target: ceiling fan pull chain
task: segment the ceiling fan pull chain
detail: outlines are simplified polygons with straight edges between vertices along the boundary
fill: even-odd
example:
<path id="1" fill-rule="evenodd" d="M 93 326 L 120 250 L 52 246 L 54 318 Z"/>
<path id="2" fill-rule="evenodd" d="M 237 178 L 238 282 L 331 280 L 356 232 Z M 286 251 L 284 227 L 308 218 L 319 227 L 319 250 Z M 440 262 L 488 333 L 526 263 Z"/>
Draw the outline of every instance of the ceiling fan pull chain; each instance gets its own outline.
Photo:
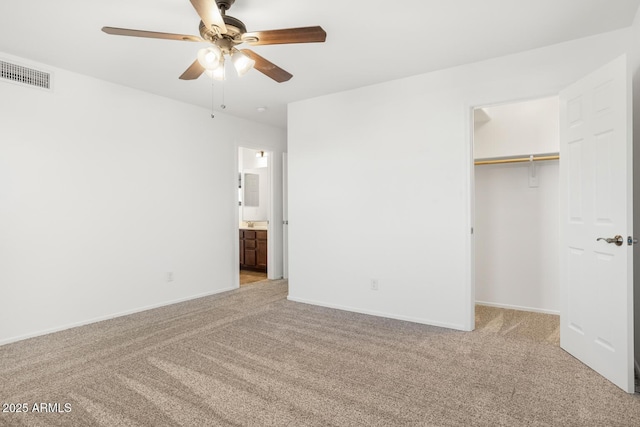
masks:
<path id="1" fill-rule="evenodd" d="M 215 118 L 214 111 L 214 84 L 212 80 L 211 87 L 211 117 L 212 119 Z"/>
<path id="2" fill-rule="evenodd" d="M 224 80 L 224 78 L 221 82 L 222 92 L 222 100 L 221 109 L 226 109 L 225 101 Z"/>

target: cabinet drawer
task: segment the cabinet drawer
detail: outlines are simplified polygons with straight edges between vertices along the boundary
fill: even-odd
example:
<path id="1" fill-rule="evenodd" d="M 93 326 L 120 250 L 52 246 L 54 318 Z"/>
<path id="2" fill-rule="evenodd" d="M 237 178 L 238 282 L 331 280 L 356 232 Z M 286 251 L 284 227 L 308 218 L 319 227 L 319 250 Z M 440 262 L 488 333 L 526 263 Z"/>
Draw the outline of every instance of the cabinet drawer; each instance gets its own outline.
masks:
<path id="1" fill-rule="evenodd" d="M 244 249 L 256 249 L 257 245 L 257 241 L 255 239 L 253 240 L 246 240 L 245 238 L 244 243 Z"/>
<path id="2" fill-rule="evenodd" d="M 260 231 L 255 231 L 256 235 L 256 238 L 260 240 L 267 240 L 267 231 L 265 230 L 258 230 Z"/>
<path id="3" fill-rule="evenodd" d="M 255 239 L 256 237 L 256 231 L 244 230 L 244 235 L 243 233 L 244 239 Z"/>

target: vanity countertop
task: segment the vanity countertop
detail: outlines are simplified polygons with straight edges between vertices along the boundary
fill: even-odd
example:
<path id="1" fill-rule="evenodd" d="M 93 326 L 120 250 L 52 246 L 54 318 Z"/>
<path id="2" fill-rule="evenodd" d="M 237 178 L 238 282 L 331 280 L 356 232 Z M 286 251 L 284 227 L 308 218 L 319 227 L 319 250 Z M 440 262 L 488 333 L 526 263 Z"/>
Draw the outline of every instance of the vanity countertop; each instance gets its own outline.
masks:
<path id="1" fill-rule="evenodd" d="M 255 226 L 253 227 L 240 227 L 240 230 L 246 230 L 250 231 L 255 230 L 268 230 L 268 227 L 266 226 Z"/>

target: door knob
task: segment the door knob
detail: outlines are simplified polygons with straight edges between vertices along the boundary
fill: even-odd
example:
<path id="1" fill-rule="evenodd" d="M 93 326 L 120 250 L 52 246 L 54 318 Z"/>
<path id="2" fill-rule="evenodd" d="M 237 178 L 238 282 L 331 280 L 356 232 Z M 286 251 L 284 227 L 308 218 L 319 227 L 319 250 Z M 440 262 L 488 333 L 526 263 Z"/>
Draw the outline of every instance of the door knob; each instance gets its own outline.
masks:
<path id="1" fill-rule="evenodd" d="M 624 242 L 624 240 L 621 235 L 617 235 L 612 238 L 597 238 L 596 240 L 598 241 L 603 240 L 607 242 L 608 243 L 614 243 L 618 246 L 622 246 L 622 245 Z"/>

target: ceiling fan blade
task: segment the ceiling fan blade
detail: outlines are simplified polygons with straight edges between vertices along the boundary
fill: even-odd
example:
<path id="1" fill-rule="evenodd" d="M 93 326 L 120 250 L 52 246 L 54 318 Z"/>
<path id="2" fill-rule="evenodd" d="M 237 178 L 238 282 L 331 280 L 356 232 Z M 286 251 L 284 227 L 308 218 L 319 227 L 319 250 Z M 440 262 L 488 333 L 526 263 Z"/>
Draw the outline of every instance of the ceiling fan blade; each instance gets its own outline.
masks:
<path id="1" fill-rule="evenodd" d="M 285 29 L 252 32 L 248 32 L 242 35 L 242 40 L 251 45 L 263 45 L 282 44 L 301 43 L 324 42 L 326 39 L 326 32 L 319 26 L 313 27 L 305 27 Z"/>
<path id="2" fill-rule="evenodd" d="M 196 11 L 207 28 L 217 27 L 221 34 L 225 34 L 227 31 L 225 23 L 215 0 L 190 0 Z"/>
<path id="3" fill-rule="evenodd" d="M 204 73 L 205 69 L 199 62 L 197 59 L 189 66 L 189 68 L 178 78 L 184 80 L 193 80 L 198 78 Z"/>
<path id="4" fill-rule="evenodd" d="M 103 27 L 102 31 L 108 34 L 116 35 L 129 36 L 164 39 L 183 41 L 201 42 L 205 41 L 201 38 L 196 36 L 179 34 L 168 33 L 129 29 L 110 27 Z"/>
<path id="5" fill-rule="evenodd" d="M 242 49 L 241 52 L 248 56 L 255 61 L 254 68 L 277 82 L 280 83 L 290 80 L 293 76 L 293 75 L 262 57 L 254 52 L 248 49 Z"/>

